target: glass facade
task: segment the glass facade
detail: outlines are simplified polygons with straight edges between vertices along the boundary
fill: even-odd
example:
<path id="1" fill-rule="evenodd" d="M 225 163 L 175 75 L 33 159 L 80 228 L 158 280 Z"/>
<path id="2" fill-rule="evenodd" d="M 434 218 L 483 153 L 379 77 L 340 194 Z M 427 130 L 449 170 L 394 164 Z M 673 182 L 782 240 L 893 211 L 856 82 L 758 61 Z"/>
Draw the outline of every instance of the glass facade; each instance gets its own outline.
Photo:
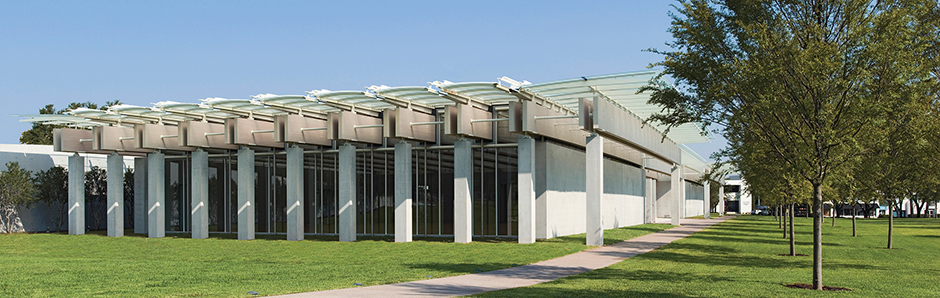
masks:
<path id="1" fill-rule="evenodd" d="M 516 147 L 499 148 L 474 148 L 474 174 L 472 187 L 473 215 L 473 234 L 478 237 L 517 236 L 517 172 Z M 417 147 L 412 152 L 413 234 L 417 236 L 442 236 L 453 235 L 454 203 L 453 149 L 446 147 L 434 149 Z M 372 236 L 394 236 L 395 216 L 395 198 L 394 151 L 389 149 L 359 150 L 356 155 L 356 186 L 357 234 Z M 304 153 L 304 233 L 314 235 L 338 235 L 338 154 L 330 151 Z M 286 156 L 282 153 L 255 151 L 255 230 L 257 234 L 286 234 Z M 208 207 L 210 232 L 234 233 L 238 232 L 237 199 L 238 187 L 237 155 L 209 155 Z M 191 232 L 191 160 L 186 157 L 166 160 L 167 232 Z"/>

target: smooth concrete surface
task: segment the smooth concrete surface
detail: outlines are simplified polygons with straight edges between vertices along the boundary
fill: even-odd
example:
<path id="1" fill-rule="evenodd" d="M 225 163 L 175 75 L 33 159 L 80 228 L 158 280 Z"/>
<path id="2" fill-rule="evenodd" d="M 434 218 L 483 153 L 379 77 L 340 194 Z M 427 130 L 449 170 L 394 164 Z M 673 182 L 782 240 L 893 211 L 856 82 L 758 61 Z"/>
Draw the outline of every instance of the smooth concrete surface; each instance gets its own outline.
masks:
<path id="1" fill-rule="evenodd" d="M 682 181 L 682 165 L 674 165 L 671 172 L 670 182 L 669 199 L 672 205 L 670 211 L 671 224 L 676 225 L 680 225 L 680 219 L 682 218 L 684 201 L 684 195 L 681 190 L 683 184 Z"/>
<path id="2" fill-rule="evenodd" d="M 148 203 L 147 207 L 148 221 L 148 237 L 153 238 L 161 238 L 165 236 L 165 154 L 158 152 L 148 153 L 148 164 L 147 168 L 148 172 Z"/>
<path id="3" fill-rule="evenodd" d="M 703 213 L 705 218 L 708 219 L 710 218 L 710 182 L 706 180 L 703 187 L 703 192 L 704 196 L 703 201 Z"/>
<path id="4" fill-rule="evenodd" d="M 660 175 L 660 180 L 654 180 L 655 185 L 656 197 L 655 210 L 656 218 L 666 218 L 670 217 L 670 211 L 672 206 L 671 189 L 672 184 L 671 181 L 671 177 Z"/>
<path id="5" fill-rule="evenodd" d="M 684 185 L 683 190 L 685 192 L 684 217 L 691 217 L 703 215 L 704 205 L 704 186 L 685 180 L 683 184 Z"/>
<path id="6" fill-rule="evenodd" d="M 618 243 L 532 264 L 481 273 L 377 286 L 351 288 L 285 295 L 276 297 L 379 297 L 384 298 L 407 297 L 450 297 L 471 295 L 486 292 L 533 285 L 581 273 L 606 267 L 637 255 L 648 252 L 707 228 L 732 217 L 724 217 L 715 219 L 682 219 L 682 226 L 659 232 L 646 235 Z"/>
<path id="7" fill-rule="evenodd" d="M 356 147 L 352 145 L 346 144 L 339 147 L 338 157 L 339 169 L 338 181 L 339 195 L 339 241 L 346 242 L 356 241 L 356 187 L 357 183 L 356 166 Z"/>
<path id="8" fill-rule="evenodd" d="M 208 156 L 208 152 L 199 149 L 191 153 L 191 191 L 192 195 L 191 200 L 191 237 L 195 239 L 205 239 L 209 237 L 208 191 L 209 175 Z"/>
<path id="9" fill-rule="evenodd" d="M 644 223 L 654 223 L 656 219 L 657 214 L 656 207 L 657 198 L 656 193 L 657 193 L 656 186 L 656 180 L 651 178 L 646 178 L 645 180 L 646 190 L 644 216 Z"/>
<path id="10" fill-rule="evenodd" d="M 147 215 L 148 207 L 148 192 L 147 188 L 148 184 L 148 180 L 147 159 L 143 157 L 134 158 L 134 193 L 134 234 L 143 234 L 148 233 L 148 219 Z"/>
<path id="11" fill-rule="evenodd" d="M 237 200 L 238 240 L 253 240 L 255 237 L 255 187 L 256 183 L 255 178 L 255 155 L 253 150 L 243 145 L 238 151 L 237 156 Z"/>
<path id="12" fill-rule="evenodd" d="M 723 185 L 719 185 L 718 193 L 719 199 L 718 208 L 718 212 L 720 216 L 724 216 L 725 214 L 725 202 L 724 187 Z"/>
<path id="13" fill-rule="evenodd" d="M 543 141 L 536 141 L 535 189 L 536 197 L 536 238 L 544 239 L 586 232 L 586 179 L 585 152 L 569 146 Z M 644 205 L 643 180 L 644 174 L 640 166 L 625 163 L 611 159 L 603 159 L 603 202 L 602 221 L 604 229 L 642 224 Z"/>
<path id="14" fill-rule="evenodd" d="M 115 153 L 113 153 L 107 157 L 107 212 L 107 233 L 109 237 L 120 237 L 124 235 L 124 183 L 123 179 L 124 167 L 124 162 L 123 157 Z"/>
<path id="15" fill-rule="evenodd" d="M 586 183 L 586 212 L 585 216 L 586 222 L 586 245 L 600 246 L 603 245 L 603 229 L 602 204 L 604 189 L 604 178 L 603 137 L 594 134 L 586 138 Z"/>
<path id="16" fill-rule="evenodd" d="M 69 181 L 68 185 L 69 197 L 68 220 L 69 235 L 81 235 L 85 234 L 85 200 L 84 177 L 85 173 L 84 168 L 84 158 L 77 153 L 68 158 L 68 176 Z"/>
<path id="17" fill-rule="evenodd" d="M 405 142 L 400 142 L 395 145 L 394 154 L 394 177 L 395 213 L 394 211 L 395 242 L 411 242 L 413 234 L 412 201 L 413 203 L 412 185 L 412 144 Z"/>
<path id="18" fill-rule="evenodd" d="M 295 145 L 289 145 L 286 149 L 286 186 L 287 190 L 286 197 L 287 240 L 294 241 L 304 240 L 304 171 L 303 167 L 304 163 L 304 156 L 303 149 Z"/>
<path id="19" fill-rule="evenodd" d="M 473 175 L 473 166 L 472 141 L 465 139 L 461 139 L 454 143 L 454 230 L 455 243 L 469 243 L 472 239 L 472 200 L 471 191 Z"/>
<path id="20" fill-rule="evenodd" d="M 520 136 L 518 139 L 517 151 L 518 171 L 518 242 L 522 244 L 527 244 L 534 243 L 536 239 L 536 206 L 535 183 L 535 140 L 528 136 Z"/>

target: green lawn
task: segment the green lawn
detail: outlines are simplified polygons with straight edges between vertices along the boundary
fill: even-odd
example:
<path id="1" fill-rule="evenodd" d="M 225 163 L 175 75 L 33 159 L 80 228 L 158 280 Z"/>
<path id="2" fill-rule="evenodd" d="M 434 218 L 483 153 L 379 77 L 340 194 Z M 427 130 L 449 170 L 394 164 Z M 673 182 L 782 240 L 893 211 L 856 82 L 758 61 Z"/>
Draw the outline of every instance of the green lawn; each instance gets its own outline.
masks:
<path id="1" fill-rule="evenodd" d="M 472 244 L 456 244 L 449 238 L 422 238 L 410 243 L 393 243 L 390 238 L 360 237 L 361 241 L 350 243 L 337 242 L 335 237 L 311 237 L 304 241 L 284 241 L 284 236 L 261 236 L 256 241 L 234 241 L 231 234 L 213 234 L 211 239 L 188 239 L 188 234 L 171 234 L 161 239 L 147 239 L 140 235 L 118 238 L 105 237 L 103 231 L 76 237 L 60 234 L 24 234 L 0 235 L 0 297 L 151 296 L 241 297 L 251 290 L 269 295 L 351 287 L 356 283 L 375 285 L 424 279 L 428 276 L 441 277 L 488 271 L 550 259 L 586 249 L 584 235 L 566 236 L 526 245 L 516 244 L 514 239 L 476 238 Z M 640 225 L 605 231 L 605 243 L 613 243 L 673 227 L 669 225 Z"/>
<path id="2" fill-rule="evenodd" d="M 716 212 L 712 212 L 711 214 L 710 212 L 710 219 L 712 219 L 717 218 L 721 216 L 720 214 Z M 703 215 L 699 215 L 699 216 L 688 217 L 688 218 L 693 219 L 705 219 Z"/>
<path id="3" fill-rule="evenodd" d="M 788 245 L 772 216 L 741 216 L 663 247 L 652 252 L 634 257 L 609 267 L 534 286 L 480 294 L 484 297 L 751 297 L 940 297 L 940 221 L 933 219 L 895 219 L 895 250 L 886 250 L 887 219 L 858 219 L 860 237 L 851 238 L 851 219 L 838 219 L 835 227 L 830 227 L 829 218 L 823 228 L 823 285 L 851 288 L 852 292 L 819 292 L 811 290 L 785 288 L 783 284 L 800 283 L 812 284 L 811 269 L 812 257 L 777 256 L 788 252 Z M 811 219 L 796 218 L 797 253 L 812 255 Z"/>

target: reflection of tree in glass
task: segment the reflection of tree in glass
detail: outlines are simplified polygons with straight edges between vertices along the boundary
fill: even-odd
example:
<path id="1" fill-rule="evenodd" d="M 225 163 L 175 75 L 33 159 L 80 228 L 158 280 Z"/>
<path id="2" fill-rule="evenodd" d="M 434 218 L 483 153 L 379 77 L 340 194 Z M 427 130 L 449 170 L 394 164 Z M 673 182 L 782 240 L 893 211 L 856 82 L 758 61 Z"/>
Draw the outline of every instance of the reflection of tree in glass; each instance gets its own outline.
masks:
<path id="1" fill-rule="evenodd" d="M 134 228 L 134 209 L 135 191 L 134 170 L 129 168 L 125 170 L 123 177 L 124 187 L 123 185 L 124 218 L 124 222 L 125 228 Z"/>
<path id="2" fill-rule="evenodd" d="M 38 200 L 44 202 L 55 210 L 55 214 L 53 218 L 53 224 L 50 230 L 59 231 L 64 224 L 67 216 L 66 212 L 68 208 L 68 170 L 60 166 L 55 166 L 43 171 L 38 171 L 32 181 L 38 191 Z"/>
<path id="3" fill-rule="evenodd" d="M 107 175 L 106 170 L 97 166 L 92 166 L 91 170 L 85 173 L 85 181 L 86 203 L 94 224 L 93 230 L 99 230 L 102 224 L 106 219 L 107 182 Z"/>

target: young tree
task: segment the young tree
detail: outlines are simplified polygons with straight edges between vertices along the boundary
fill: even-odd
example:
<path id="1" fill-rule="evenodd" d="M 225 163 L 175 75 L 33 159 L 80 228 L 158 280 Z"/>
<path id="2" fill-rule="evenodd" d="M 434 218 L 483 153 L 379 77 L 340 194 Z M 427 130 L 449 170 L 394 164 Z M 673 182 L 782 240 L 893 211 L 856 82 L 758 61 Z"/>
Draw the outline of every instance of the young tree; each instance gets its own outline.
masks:
<path id="1" fill-rule="evenodd" d="M 0 172 L 0 229 L 6 233 L 13 233 L 17 226 L 19 218 L 18 213 L 20 208 L 30 208 L 36 202 L 35 195 L 35 189 L 31 179 L 31 172 L 21 168 L 17 162 L 7 162 L 5 171 Z"/>
<path id="2" fill-rule="evenodd" d="M 662 112 L 647 119 L 672 127 L 687 123 L 700 123 L 703 130 L 712 125 L 721 127 L 717 132 L 726 136 L 745 133 L 757 136 L 750 139 L 766 143 L 791 172 L 812 185 L 813 201 L 810 207 L 814 216 L 813 287 L 822 290 L 822 189 L 831 173 L 853 158 L 869 153 L 867 130 L 884 124 L 898 98 L 886 90 L 905 89 L 913 82 L 929 82 L 931 78 L 925 67 L 937 63 L 924 56 L 936 35 L 925 35 L 936 30 L 937 2 L 933 1 L 908 2 L 904 1 L 830 0 L 800 1 L 771 0 L 755 1 L 722 1 L 690 0 L 681 1 L 670 31 L 677 40 L 669 44 L 675 51 L 651 51 L 665 55 L 664 62 L 652 64 L 664 68 L 663 76 L 671 76 L 679 87 L 663 82 L 655 82 L 639 91 L 652 91 L 650 102 L 664 107 Z"/>
<path id="3" fill-rule="evenodd" d="M 68 208 L 68 171 L 64 167 L 58 166 L 53 166 L 46 170 L 37 172 L 33 178 L 33 182 L 37 191 L 37 200 L 44 202 L 55 210 L 55 215 L 53 218 L 53 226 L 55 231 L 59 231 L 65 222 L 67 216 L 66 212 Z"/>

